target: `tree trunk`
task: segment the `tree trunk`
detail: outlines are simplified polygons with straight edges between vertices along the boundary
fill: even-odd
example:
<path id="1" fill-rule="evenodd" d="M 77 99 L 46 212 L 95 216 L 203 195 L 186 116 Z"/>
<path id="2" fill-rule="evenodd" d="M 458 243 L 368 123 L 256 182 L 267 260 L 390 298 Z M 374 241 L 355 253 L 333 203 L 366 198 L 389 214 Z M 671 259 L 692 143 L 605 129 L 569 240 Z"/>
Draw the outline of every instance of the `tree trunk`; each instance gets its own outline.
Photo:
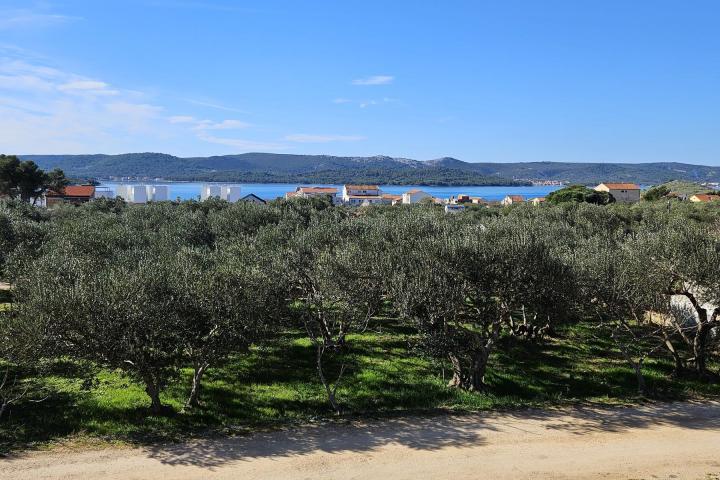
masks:
<path id="1" fill-rule="evenodd" d="M 707 376 L 706 347 L 710 329 L 706 323 L 699 323 L 693 343 L 693 351 L 695 358 L 695 367 L 697 374 L 701 377 Z"/>
<path id="2" fill-rule="evenodd" d="M 638 385 L 638 393 L 642 396 L 647 396 L 648 391 L 646 382 L 644 376 L 642 372 L 642 362 L 632 362 L 632 365 L 635 372 Z"/>
<path id="3" fill-rule="evenodd" d="M 316 366 L 320 380 L 324 387 L 330 404 L 336 415 L 341 415 L 341 410 L 336 400 L 336 391 L 337 385 L 344 370 L 344 364 L 341 370 L 340 375 L 336 381 L 336 385 L 332 387 L 325 376 L 323 368 L 323 361 L 325 349 L 323 345 L 318 345 L 316 352 Z"/>
<path id="4" fill-rule="evenodd" d="M 200 403 L 199 398 L 201 387 L 201 381 L 203 376 L 205 372 L 209 366 L 206 362 L 201 364 L 197 364 L 194 369 L 191 388 L 189 396 L 184 407 L 186 409 L 199 406 Z"/>
<path id="5" fill-rule="evenodd" d="M 685 367 L 684 363 L 679 353 L 675 347 L 667 333 L 663 329 L 662 333 L 664 338 L 664 343 L 666 347 L 671 354 L 673 358 L 674 362 L 674 367 L 673 376 L 680 376 L 682 373 Z"/>
<path id="6" fill-rule="evenodd" d="M 642 359 L 638 361 L 635 361 L 632 354 L 628 348 L 619 337 L 617 331 L 612 331 L 611 337 L 615 342 L 627 363 L 631 366 L 636 376 L 638 392 L 641 396 L 647 396 L 648 393 L 647 386 L 642 370 Z"/>
<path id="7" fill-rule="evenodd" d="M 151 412 L 154 414 L 160 414 L 162 411 L 162 404 L 159 396 L 160 392 L 160 388 L 158 383 L 150 376 L 144 377 L 145 384 L 145 390 L 151 400 Z"/>
<path id="8" fill-rule="evenodd" d="M 471 353 L 468 358 L 462 360 L 461 356 L 452 353 L 448 355 L 452 365 L 453 372 L 453 376 L 448 385 L 448 387 L 458 388 L 469 391 L 484 391 L 486 387 L 484 380 L 490 349 L 485 347 L 484 349 Z"/>

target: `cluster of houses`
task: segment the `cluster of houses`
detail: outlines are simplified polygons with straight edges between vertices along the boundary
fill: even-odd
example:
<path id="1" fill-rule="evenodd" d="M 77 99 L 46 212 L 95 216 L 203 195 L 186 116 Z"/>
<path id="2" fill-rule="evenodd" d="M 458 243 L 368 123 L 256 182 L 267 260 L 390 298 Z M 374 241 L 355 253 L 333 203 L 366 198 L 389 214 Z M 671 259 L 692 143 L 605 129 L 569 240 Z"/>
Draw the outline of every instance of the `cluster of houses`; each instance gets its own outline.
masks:
<path id="1" fill-rule="evenodd" d="M 337 188 L 327 187 L 299 186 L 293 191 L 285 193 L 285 199 L 298 198 L 327 197 L 331 199 L 333 203 L 360 206 L 379 204 L 395 205 L 400 204 L 412 204 L 422 202 L 428 202 L 444 205 L 445 211 L 449 213 L 454 213 L 464 210 L 466 206 L 477 205 L 489 207 L 496 206 L 506 206 L 524 203 L 529 203 L 536 206 L 541 205 L 546 201 L 546 197 L 536 197 L 528 199 L 521 195 L 508 195 L 498 201 L 485 199 L 481 197 L 462 194 L 445 199 L 436 198 L 420 189 L 412 189 L 399 195 L 383 193 L 378 185 L 344 185 L 340 192 Z M 640 200 L 640 186 L 632 183 L 602 183 L 595 187 L 595 191 L 602 191 L 610 193 L 617 202 L 626 203 L 636 202 Z"/>
<path id="2" fill-rule="evenodd" d="M 442 204 L 446 212 L 453 213 L 463 211 L 467 206 L 474 205 L 489 207 L 496 206 L 506 206 L 527 203 L 537 206 L 543 204 L 546 200 L 545 196 L 526 199 L 523 195 L 507 195 L 501 200 L 487 200 L 481 197 L 464 194 L 453 195 L 447 199 L 436 198 L 421 189 L 412 189 L 400 194 L 384 193 L 378 185 L 355 185 L 347 184 L 340 189 L 333 187 L 301 186 L 285 194 L 285 199 L 298 198 L 328 198 L 335 204 L 354 206 L 410 204 L 422 203 Z M 118 185 L 115 190 L 104 187 L 97 187 L 90 185 L 72 185 L 65 188 L 63 192 L 48 192 L 42 200 L 41 205 L 50 206 L 60 203 L 80 204 L 96 198 L 114 198 L 119 197 L 130 203 L 144 203 L 168 200 L 169 188 L 164 185 Z M 241 187 L 237 185 L 206 184 L 201 187 L 200 200 L 217 198 L 231 202 L 245 201 L 264 205 L 266 201 L 254 194 L 241 195 Z M 593 189 L 611 194 L 618 203 L 631 203 L 639 201 L 641 189 L 639 185 L 632 183 L 601 183 Z M 720 194 L 696 194 L 680 198 L 694 202 L 720 201 Z"/>
<path id="3" fill-rule="evenodd" d="M 169 200 L 169 187 L 165 185 L 118 185 L 115 190 L 105 187 L 98 187 L 91 185 L 71 185 L 65 187 L 62 192 L 48 191 L 40 201 L 38 205 L 50 207 L 59 203 L 80 204 L 99 198 L 121 198 L 129 203 L 138 204 L 165 201 Z M 202 201 L 214 198 L 218 198 L 232 203 L 243 201 L 259 204 L 266 204 L 265 200 L 252 193 L 244 196 L 241 195 L 241 186 L 235 185 L 204 184 L 201 189 L 200 197 Z"/>

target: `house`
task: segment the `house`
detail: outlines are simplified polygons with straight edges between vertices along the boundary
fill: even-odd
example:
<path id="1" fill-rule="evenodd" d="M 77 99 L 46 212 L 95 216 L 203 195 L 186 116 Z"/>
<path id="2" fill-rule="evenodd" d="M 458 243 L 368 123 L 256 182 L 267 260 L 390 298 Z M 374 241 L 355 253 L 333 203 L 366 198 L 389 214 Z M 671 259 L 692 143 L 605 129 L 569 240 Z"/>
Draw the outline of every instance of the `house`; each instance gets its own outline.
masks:
<path id="1" fill-rule="evenodd" d="M 472 204 L 481 205 L 487 205 L 488 203 L 484 198 L 480 197 L 470 197 L 470 199 Z"/>
<path id="2" fill-rule="evenodd" d="M 529 200 L 529 203 L 532 203 L 533 206 L 538 206 L 546 202 L 546 198 L 544 197 L 536 197 Z"/>
<path id="3" fill-rule="evenodd" d="M 289 197 L 286 193 L 286 198 L 329 198 L 332 202 L 334 204 L 339 202 L 338 195 L 338 189 L 333 187 L 319 187 L 301 186 L 297 188 L 295 192 L 288 192 L 295 194 Z"/>
<path id="4" fill-rule="evenodd" d="M 465 205 L 459 204 L 453 204 L 449 203 L 444 206 L 444 209 L 445 213 L 451 213 L 453 214 L 461 212 L 465 210 Z"/>
<path id="5" fill-rule="evenodd" d="M 720 201 L 720 194 L 694 194 L 689 197 L 689 200 L 696 203 L 701 202 L 706 203 L 704 202 Z"/>
<path id="6" fill-rule="evenodd" d="M 640 199 L 640 186 L 633 183 L 601 183 L 593 189 L 596 191 L 606 192 L 613 196 L 616 202 L 623 203 L 629 203 L 638 202 Z"/>
<path id="7" fill-rule="evenodd" d="M 380 195 L 384 201 L 383 203 L 393 205 L 395 205 L 403 203 L 403 197 L 402 195 L 392 194 L 388 194 L 384 193 Z"/>
<path id="8" fill-rule="evenodd" d="M 380 204 L 385 202 L 382 196 L 382 193 L 378 186 L 374 185 L 344 185 L 342 193 L 342 201 L 347 204 L 352 205 L 365 205 Z"/>
<path id="9" fill-rule="evenodd" d="M 425 199 L 432 199 L 431 195 L 421 190 L 417 189 L 412 189 L 402 194 L 402 204 L 410 204 L 417 203 Z"/>
<path id="10" fill-rule="evenodd" d="M 259 197 L 254 194 L 251 193 L 241 198 L 240 201 L 245 202 L 253 203 L 255 204 L 262 205 L 266 204 L 266 201 Z"/>
<path id="11" fill-rule="evenodd" d="M 505 206 L 510 205 L 522 203 L 526 202 L 525 201 L 524 197 L 520 195 L 508 195 L 504 197 L 504 198 L 500 203 Z"/>
<path id="12" fill-rule="evenodd" d="M 472 201 L 470 196 L 466 194 L 458 194 L 457 198 L 455 199 L 453 203 L 461 204 L 464 203 L 471 203 L 471 201 Z"/>
<path id="13" fill-rule="evenodd" d="M 95 195 L 95 187 L 91 185 L 69 185 L 64 188 L 62 192 L 48 191 L 45 196 L 45 205 L 48 207 L 62 203 L 78 204 L 85 203 L 93 199 Z"/>

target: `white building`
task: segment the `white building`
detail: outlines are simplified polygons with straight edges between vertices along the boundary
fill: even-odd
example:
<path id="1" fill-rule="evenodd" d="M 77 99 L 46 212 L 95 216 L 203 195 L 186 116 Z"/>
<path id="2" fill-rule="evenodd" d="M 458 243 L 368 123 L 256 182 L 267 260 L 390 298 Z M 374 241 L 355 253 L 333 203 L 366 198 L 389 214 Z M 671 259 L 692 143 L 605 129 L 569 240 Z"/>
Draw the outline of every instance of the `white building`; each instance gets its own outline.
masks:
<path id="1" fill-rule="evenodd" d="M 298 198 L 329 198 L 334 205 L 340 202 L 337 188 L 331 187 L 320 187 L 300 186 L 295 189 L 297 190 L 285 193 L 285 199 Z"/>
<path id="2" fill-rule="evenodd" d="M 617 203 L 632 203 L 640 201 L 640 186 L 633 183 L 601 183 L 593 189 L 593 190 L 610 193 Z"/>
<path id="3" fill-rule="evenodd" d="M 110 197 L 118 196 L 129 203 L 135 203 L 142 204 L 151 201 L 164 201 L 168 200 L 168 186 L 162 185 L 118 185 L 114 195 L 110 195 Z"/>
<path id="4" fill-rule="evenodd" d="M 202 186 L 201 193 L 201 200 L 204 201 L 214 197 L 217 198 L 221 198 L 221 185 L 210 184 L 206 184 Z"/>
<path id="5" fill-rule="evenodd" d="M 221 198 L 229 202 L 234 203 L 241 199 L 241 187 L 238 185 L 224 185 L 221 189 Z"/>
<path id="6" fill-rule="evenodd" d="M 241 187 L 238 185 L 228 185 L 206 184 L 202 186 L 201 193 L 201 200 L 204 201 L 212 198 L 216 198 L 228 201 L 234 203 L 241 199 Z"/>
<path id="7" fill-rule="evenodd" d="M 169 191 L 168 186 L 160 185 L 146 185 L 146 194 L 148 201 L 167 201 Z"/>
<path id="8" fill-rule="evenodd" d="M 510 205 L 516 204 L 523 203 L 525 202 L 525 198 L 523 196 L 519 195 L 508 195 L 504 197 L 504 198 L 500 203 L 505 206 Z"/>
<path id="9" fill-rule="evenodd" d="M 444 209 L 445 213 L 451 213 L 453 214 L 461 212 L 465 210 L 465 205 L 461 204 L 453 204 L 449 203 L 444 206 Z"/>
<path id="10" fill-rule="evenodd" d="M 381 195 L 384 204 L 396 205 L 401 204 L 403 199 L 402 195 L 391 194 L 383 193 Z"/>
<path id="11" fill-rule="evenodd" d="M 350 205 L 357 205 L 355 206 L 387 203 L 386 200 L 382 197 L 382 193 L 378 186 L 374 185 L 344 185 L 342 193 L 342 201 Z"/>
<path id="12" fill-rule="evenodd" d="M 148 196 L 147 187 L 144 185 L 119 185 L 116 191 L 116 195 L 124 200 L 129 203 L 146 203 L 148 200 Z"/>
<path id="13" fill-rule="evenodd" d="M 417 203 L 425 199 L 432 199 L 433 197 L 429 194 L 421 190 L 417 189 L 412 189 L 402 194 L 402 204 L 412 204 Z"/>

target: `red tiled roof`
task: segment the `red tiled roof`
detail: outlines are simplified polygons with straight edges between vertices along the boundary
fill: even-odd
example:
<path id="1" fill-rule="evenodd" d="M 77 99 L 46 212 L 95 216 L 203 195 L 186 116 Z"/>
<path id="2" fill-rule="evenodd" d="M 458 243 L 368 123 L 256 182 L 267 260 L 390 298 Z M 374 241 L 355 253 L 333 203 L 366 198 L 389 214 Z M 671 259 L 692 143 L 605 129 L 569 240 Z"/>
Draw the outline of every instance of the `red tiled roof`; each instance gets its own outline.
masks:
<path id="1" fill-rule="evenodd" d="M 94 196 L 95 191 L 95 187 L 91 185 L 71 185 L 65 187 L 64 191 L 60 193 L 53 191 L 48 191 L 46 196 L 55 197 L 85 197 L 90 198 Z"/>
<path id="2" fill-rule="evenodd" d="M 297 188 L 297 192 L 308 193 L 331 194 L 336 194 L 338 189 L 330 187 L 309 187 L 303 186 Z"/>
<path id="3" fill-rule="evenodd" d="M 508 195 L 509 198 L 514 202 L 524 202 L 525 200 L 523 196 L 519 195 Z"/>
<path id="4" fill-rule="evenodd" d="M 708 194 L 696 194 L 692 196 L 698 200 L 698 201 L 703 202 L 716 201 L 720 201 L 720 195 Z"/>
<path id="5" fill-rule="evenodd" d="M 345 185 L 346 190 L 347 189 L 360 190 L 377 190 L 380 188 L 376 185 Z"/>
<path id="6" fill-rule="evenodd" d="M 599 185 L 603 185 L 612 190 L 640 190 L 640 186 L 636 184 L 632 183 L 602 183 Z"/>

